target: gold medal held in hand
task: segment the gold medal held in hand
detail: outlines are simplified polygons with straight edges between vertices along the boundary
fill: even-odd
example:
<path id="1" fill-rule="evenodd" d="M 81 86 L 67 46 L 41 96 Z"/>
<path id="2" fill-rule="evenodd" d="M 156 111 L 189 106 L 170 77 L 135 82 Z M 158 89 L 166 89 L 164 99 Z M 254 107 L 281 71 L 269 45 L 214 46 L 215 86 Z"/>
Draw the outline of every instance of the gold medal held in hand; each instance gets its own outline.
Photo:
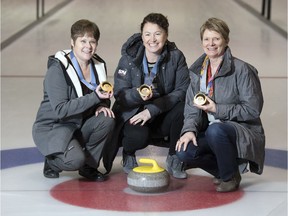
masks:
<path id="1" fill-rule="evenodd" d="M 139 93 L 142 97 L 145 96 L 149 96 L 152 92 L 151 86 L 147 85 L 148 84 L 144 84 L 142 85 L 137 89 Z"/>
<path id="2" fill-rule="evenodd" d="M 198 105 L 204 105 L 208 102 L 207 101 L 205 94 L 201 93 L 197 93 L 194 98 L 194 103 Z"/>
<path id="3" fill-rule="evenodd" d="M 112 92 L 113 90 L 113 86 L 110 82 L 106 81 L 104 81 L 100 84 L 101 90 L 101 91 L 106 92 Z"/>

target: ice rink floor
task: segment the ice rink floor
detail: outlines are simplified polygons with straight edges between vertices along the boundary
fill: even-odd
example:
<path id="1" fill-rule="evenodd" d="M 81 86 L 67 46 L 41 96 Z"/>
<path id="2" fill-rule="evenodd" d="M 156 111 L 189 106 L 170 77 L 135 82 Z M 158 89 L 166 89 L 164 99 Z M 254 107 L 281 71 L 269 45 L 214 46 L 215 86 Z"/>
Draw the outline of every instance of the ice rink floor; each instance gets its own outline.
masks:
<path id="1" fill-rule="evenodd" d="M 287 39 L 274 28 L 237 2 L 232 0 L 215 1 L 211 0 L 136 0 L 74 0 L 39 23 L 1 50 L 1 215 L 6 216 L 99 216 L 173 216 L 287 216 Z M 211 176 L 198 169 L 188 170 L 189 178 L 185 180 L 172 179 L 167 192 L 156 194 L 143 194 L 134 192 L 128 188 L 126 176 L 121 169 L 121 157 L 117 155 L 109 180 L 101 183 L 84 181 L 76 172 L 62 172 L 59 179 L 47 179 L 42 176 L 43 158 L 36 149 L 31 136 L 31 130 L 42 95 L 42 83 L 46 69 L 47 57 L 62 49 L 70 48 L 70 27 L 76 21 L 83 18 L 96 22 L 100 29 L 101 35 L 97 52 L 107 62 L 109 78 L 111 79 L 119 59 L 121 47 L 128 37 L 139 30 L 143 17 L 152 12 L 161 12 L 169 18 L 169 40 L 175 42 L 185 55 L 189 67 L 203 52 L 200 45 L 199 28 L 206 19 L 213 16 L 218 17 L 226 21 L 230 28 L 230 45 L 233 55 L 250 63 L 258 69 L 265 101 L 262 116 L 266 137 L 266 157 L 264 171 L 261 176 L 250 173 L 243 174 L 239 192 L 220 194 L 215 192 Z M 168 149 L 151 146 L 137 153 L 137 158 L 146 157 L 156 159 L 163 167 Z M 8 38 L 6 30 L 9 24 L 1 22 L 1 36 Z M 20 19 L 26 15 L 20 12 L 14 16 Z M 281 14 L 287 18 L 287 2 L 286 5 L 286 14 Z"/>

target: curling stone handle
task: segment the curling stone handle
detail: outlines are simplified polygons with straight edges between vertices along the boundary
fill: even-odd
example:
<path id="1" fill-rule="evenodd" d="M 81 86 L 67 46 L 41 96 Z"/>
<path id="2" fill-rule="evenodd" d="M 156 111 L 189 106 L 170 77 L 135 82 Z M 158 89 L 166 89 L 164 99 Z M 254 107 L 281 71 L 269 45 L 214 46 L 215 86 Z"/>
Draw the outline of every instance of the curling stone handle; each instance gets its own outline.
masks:
<path id="1" fill-rule="evenodd" d="M 155 160 L 151 159 L 144 158 L 140 158 L 139 161 L 140 163 L 151 164 L 152 164 L 152 170 L 157 170 L 161 169 Z"/>

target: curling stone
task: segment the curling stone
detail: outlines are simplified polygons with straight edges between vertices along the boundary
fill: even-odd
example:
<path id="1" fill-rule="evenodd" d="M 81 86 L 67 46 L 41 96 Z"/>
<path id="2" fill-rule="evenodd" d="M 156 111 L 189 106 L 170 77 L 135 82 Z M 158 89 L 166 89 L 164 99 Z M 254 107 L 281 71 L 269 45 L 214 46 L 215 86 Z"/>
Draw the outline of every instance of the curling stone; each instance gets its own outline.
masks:
<path id="1" fill-rule="evenodd" d="M 194 103 L 198 105 L 204 105 L 208 102 L 207 101 L 205 94 L 200 92 L 201 93 L 197 93 L 194 98 Z"/>
<path id="2" fill-rule="evenodd" d="M 159 166 L 155 160 L 143 158 L 139 160 L 140 163 L 151 164 L 153 165 L 151 166 L 140 166 L 136 167 L 128 174 L 127 181 L 129 187 L 134 190 L 138 192 L 150 193 L 154 193 L 163 192 L 167 189 L 169 185 L 170 177 L 169 173 L 163 168 Z"/>
<path id="3" fill-rule="evenodd" d="M 142 97 L 145 96 L 149 96 L 150 95 L 152 91 L 151 86 L 147 85 L 148 84 L 144 84 L 142 85 L 137 89 L 139 93 Z"/>
<path id="4" fill-rule="evenodd" d="M 103 92 L 112 92 L 113 90 L 113 86 L 110 82 L 106 81 L 102 82 L 100 85 L 102 93 Z"/>

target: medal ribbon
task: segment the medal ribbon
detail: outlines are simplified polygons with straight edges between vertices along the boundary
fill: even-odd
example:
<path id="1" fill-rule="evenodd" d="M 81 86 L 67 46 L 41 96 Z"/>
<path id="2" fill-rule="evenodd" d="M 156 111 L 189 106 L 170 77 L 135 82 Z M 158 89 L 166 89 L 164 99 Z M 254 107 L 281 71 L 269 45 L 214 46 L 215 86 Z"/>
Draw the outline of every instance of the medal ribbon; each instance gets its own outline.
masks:
<path id="1" fill-rule="evenodd" d="M 150 73 L 149 72 L 147 59 L 145 54 L 144 54 L 142 63 L 143 65 L 144 73 L 145 77 L 144 79 L 144 83 L 150 86 L 151 86 L 153 81 L 156 76 L 157 72 L 158 62 L 158 60 L 155 64 L 152 69 Z"/>
<path id="2" fill-rule="evenodd" d="M 72 50 L 70 53 L 72 63 L 80 79 L 80 81 L 90 89 L 94 91 L 96 88 L 97 87 L 95 73 L 94 68 L 92 63 L 90 61 L 90 71 L 91 83 L 87 82 L 83 76 L 83 74 L 79 64 Z"/>

